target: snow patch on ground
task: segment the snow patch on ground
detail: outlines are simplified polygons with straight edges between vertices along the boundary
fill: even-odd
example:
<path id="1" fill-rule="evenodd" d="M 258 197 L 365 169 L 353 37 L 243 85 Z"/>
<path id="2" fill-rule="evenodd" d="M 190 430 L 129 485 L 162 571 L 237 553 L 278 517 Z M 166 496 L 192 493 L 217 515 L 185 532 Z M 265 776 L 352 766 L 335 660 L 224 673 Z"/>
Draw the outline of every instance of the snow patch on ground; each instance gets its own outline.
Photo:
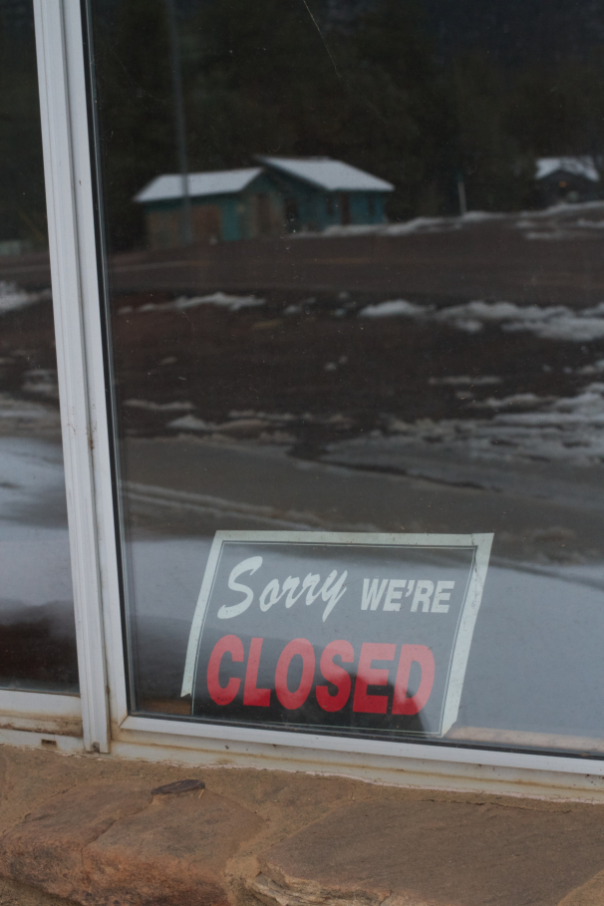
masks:
<path id="1" fill-rule="evenodd" d="M 497 413 L 492 419 L 447 419 L 439 421 L 424 418 L 410 424 L 394 417 L 389 420 L 384 434 L 376 432 L 369 438 L 360 438 L 331 445 L 330 451 L 354 450 L 363 453 L 364 463 L 370 462 L 372 450 L 381 455 L 388 448 L 404 462 L 406 448 L 417 452 L 420 448 L 468 460 L 498 461 L 510 464 L 517 460 L 554 461 L 580 466 L 604 464 L 604 382 L 591 384 L 576 396 L 552 401 L 529 394 L 520 394 L 499 400 L 490 399 L 483 404 Z M 529 412 L 504 412 L 512 408 L 533 410 Z"/>
<path id="2" fill-rule="evenodd" d="M 172 301 L 164 303 L 148 303 L 137 308 L 126 306 L 118 310 L 118 314 L 139 314 L 160 311 L 184 310 L 198 307 L 202 305 L 214 305 L 225 308 L 234 312 L 244 308 L 257 307 L 265 305 L 265 300 L 251 295 L 240 296 L 219 292 L 207 295 L 190 297 L 182 296 Z"/>
<path id="3" fill-rule="evenodd" d="M 419 216 L 408 221 L 391 223 L 375 224 L 335 225 L 328 227 L 323 232 L 305 231 L 292 234 L 292 238 L 324 237 L 328 238 L 341 237 L 350 237 L 368 235 L 402 236 L 420 233 L 435 233 L 457 231 L 466 226 L 485 222 L 509 219 L 513 215 L 497 212 L 471 211 L 462 216 L 438 217 Z"/>
<path id="4" fill-rule="evenodd" d="M 430 386 L 474 387 L 494 385 L 498 385 L 502 383 L 502 378 L 494 375 L 487 375 L 476 377 L 465 375 L 459 376 L 449 376 L 441 378 L 437 378 L 431 377 L 428 382 Z"/>
<path id="5" fill-rule="evenodd" d="M 137 408 L 149 411 L 167 412 L 174 411 L 189 411 L 195 408 L 192 402 L 183 402 L 157 403 L 150 401 L 139 399 L 129 399 L 124 402 L 124 405 L 133 408 Z"/>
<path id="6" fill-rule="evenodd" d="M 32 369 L 24 373 L 25 380 L 21 388 L 23 392 L 30 393 L 56 400 L 59 398 L 59 394 L 56 371 L 49 369 Z"/>
<path id="7" fill-rule="evenodd" d="M 196 416 L 190 414 L 176 419 L 168 423 L 168 427 L 177 430 L 191 431 L 195 432 L 200 431 L 205 433 L 207 432 L 211 432 L 215 429 L 212 425 Z"/>
<path id="8" fill-rule="evenodd" d="M 39 402 L 32 402 L 27 400 L 14 398 L 9 394 L 0 392 L 0 438 L 13 434 L 20 435 L 24 433 L 34 436 L 57 433 L 60 429 L 60 415 L 57 407 Z"/>
<path id="9" fill-rule="evenodd" d="M 533 393 L 528 392 L 515 394 L 500 399 L 491 397 L 481 401 L 473 401 L 468 404 L 468 408 L 481 409 L 488 409 L 492 411 L 496 411 L 510 409 L 527 409 L 534 411 L 536 407 L 541 406 L 553 401 L 552 397 L 543 398 L 538 396 Z"/>
<path id="10" fill-rule="evenodd" d="M 399 299 L 367 306 L 359 312 L 359 317 L 366 317 L 377 318 L 397 316 L 418 317 L 426 314 L 431 309 L 409 302 L 405 300 Z"/>
<path id="11" fill-rule="evenodd" d="M 40 292 L 28 292 L 20 288 L 15 284 L 0 280 L 0 315 L 34 304 L 40 301 L 51 300 L 51 295 L 50 290 L 44 290 Z"/>
<path id="12" fill-rule="evenodd" d="M 322 232 L 304 231 L 293 234 L 288 238 L 339 237 L 350 237 L 367 235 L 402 236 L 415 234 L 452 232 L 484 223 L 500 221 L 513 229 L 521 230 L 525 239 L 562 239 L 586 236 L 604 228 L 604 220 L 590 219 L 589 215 L 596 215 L 604 210 L 604 203 L 599 201 L 571 204 L 562 203 L 540 210 L 511 213 L 498 212 L 470 211 L 461 216 L 429 217 L 417 217 L 408 221 L 378 224 L 334 225 Z"/>
<path id="13" fill-rule="evenodd" d="M 564 306 L 520 306 L 514 303 L 502 301 L 493 303 L 477 300 L 446 308 L 437 309 L 433 306 L 421 306 L 402 299 L 398 299 L 367 306 L 359 312 L 359 317 L 408 317 L 448 324 L 456 329 L 471 333 L 479 333 L 487 325 L 495 325 L 508 332 L 530 332 L 542 339 L 583 343 L 604 338 L 604 302 L 590 308 L 576 311 Z"/>

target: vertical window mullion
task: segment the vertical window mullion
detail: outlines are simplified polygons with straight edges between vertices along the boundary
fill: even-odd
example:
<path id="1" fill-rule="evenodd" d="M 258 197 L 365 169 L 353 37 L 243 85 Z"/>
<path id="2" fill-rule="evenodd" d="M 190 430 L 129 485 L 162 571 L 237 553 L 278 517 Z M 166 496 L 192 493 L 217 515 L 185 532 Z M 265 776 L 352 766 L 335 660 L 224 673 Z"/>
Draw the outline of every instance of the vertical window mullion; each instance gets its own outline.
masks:
<path id="1" fill-rule="evenodd" d="M 118 592 L 103 365 L 93 203 L 80 10 L 76 0 L 34 0 L 49 238 L 63 441 L 85 747 L 91 751 L 109 752 L 109 721 L 103 612 L 103 600 Z"/>

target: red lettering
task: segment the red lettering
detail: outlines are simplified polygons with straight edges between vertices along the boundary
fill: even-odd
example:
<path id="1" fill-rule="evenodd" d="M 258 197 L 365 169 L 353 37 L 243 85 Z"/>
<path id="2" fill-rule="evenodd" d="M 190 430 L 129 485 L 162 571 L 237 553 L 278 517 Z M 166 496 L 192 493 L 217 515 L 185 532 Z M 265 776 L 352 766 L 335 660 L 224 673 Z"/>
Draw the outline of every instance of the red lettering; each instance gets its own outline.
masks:
<path id="1" fill-rule="evenodd" d="M 385 668 L 381 669 L 371 667 L 373 660 L 389 661 L 394 659 L 397 644 L 363 643 L 358 665 L 353 704 L 353 712 L 387 714 L 388 702 L 388 695 L 370 694 L 366 691 L 369 685 L 380 686 L 387 686 L 390 671 Z"/>
<path id="2" fill-rule="evenodd" d="M 244 689 L 243 704 L 248 705 L 266 707 L 270 707 L 270 702 L 271 690 L 267 688 L 257 688 L 257 681 L 261 651 L 263 642 L 263 638 L 252 638 L 251 642 L 246 671 Z"/>
<path id="3" fill-rule="evenodd" d="M 430 649 L 423 645 L 402 645 L 395 684 L 392 709 L 392 714 L 410 715 L 415 714 L 422 710 L 427 703 L 433 687 L 435 671 L 434 657 Z M 415 695 L 408 697 L 408 688 L 411 666 L 413 662 L 419 663 L 421 668 L 421 678 L 419 687 Z"/>
<path id="4" fill-rule="evenodd" d="M 209 695 L 216 704 L 223 705 L 229 704 L 234 700 L 242 681 L 237 678 L 231 677 L 225 686 L 220 685 L 219 678 L 221 663 L 224 654 L 229 653 L 233 662 L 244 662 L 244 651 L 242 641 L 235 635 L 227 635 L 220 639 L 214 647 L 209 659 L 207 671 L 207 684 Z"/>
<path id="5" fill-rule="evenodd" d="M 354 649 L 348 641 L 338 640 L 329 643 L 322 652 L 320 663 L 321 672 L 325 680 L 337 686 L 337 691 L 334 695 L 330 694 L 326 685 L 316 686 L 316 692 L 317 702 L 324 711 L 333 712 L 343 709 L 349 698 L 351 689 L 351 678 L 348 672 L 342 667 L 334 663 L 333 658 L 340 655 L 342 662 L 349 663 L 354 662 Z"/>
<path id="6" fill-rule="evenodd" d="M 277 664 L 275 678 L 275 690 L 279 701 L 286 709 L 293 710 L 301 707 L 307 699 L 313 683 L 315 671 L 315 660 L 314 649 L 309 641 L 301 637 L 288 643 L 281 653 Z M 303 660 L 302 676 L 298 688 L 292 692 L 288 689 L 287 680 L 288 672 L 292 658 L 299 654 Z"/>

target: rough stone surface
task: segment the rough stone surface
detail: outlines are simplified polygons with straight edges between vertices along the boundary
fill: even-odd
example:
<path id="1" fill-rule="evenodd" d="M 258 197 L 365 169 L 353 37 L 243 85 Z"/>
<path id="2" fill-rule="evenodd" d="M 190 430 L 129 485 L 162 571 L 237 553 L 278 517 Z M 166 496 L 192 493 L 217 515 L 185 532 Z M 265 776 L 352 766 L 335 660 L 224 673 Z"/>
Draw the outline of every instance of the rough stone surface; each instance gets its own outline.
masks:
<path id="1" fill-rule="evenodd" d="M 604 903 L 604 870 L 592 878 L 587 883 L 572 891 L 562 900 L 559 906 L 602 906 Z"/>
<path id="2" fill-rule="evenodd" d="M 604 818 L 601 809 L 569 808 L 552 811 L 490 803 L 412 801 L 404 802 L 363 802 L 341 808 L 264 853 L 260 860 L 262 874 L 248 885 L 251 893 L 272 906 L 297 906 L 301 904 L 376 906 L 387 900 L 386 906 L 554 906 L 572 891 L 585 884 L 604 867 Z"/>
<path id="3" fill-rule="evenodd" d="M 83 904 L 170 906 L 185 903 L 190 906 L 228 906 L 224 872 L 227 861 L 236 853 L 241 843 L 262 828 L 262 821 L 250 811 L 219 795 L 198 788 L 170 795 L 160 794 L 153 796 L 149 790 L 120 784 L 79 787 L 50 800 L 0 839 L 0 874 Z"/>
<path id="4" fill-rule="evenodd" d="M 116 899 L 123 906 L 143 903 L 180 906 L 229 906 L 225 870 L 228 862 L 236 853 L 242 843 L 261 830 L 263 822 L 257 816 L 228 799 L 209 791 L 196 791 L 171 796 L 157 795 L 148 809 L 118 822 L 84 850 L 84 862 L 95 904 L 113 905 Z"/>
<path id="5" fill-rule="evenodd" d="M 0 874 L 43 889 L 58 896 L 76 898 L 87 887 L 87 881 L 82 858 L 83 849 L 111 827 L 114 822 L 144 808 L 152 801 L 151 793 L 143 789 L 134 789 L 126 785 L 117 784 L 109 787 L 90 785 L 72 790 L 48 801 L 45 805 L 29 814 L 22 823 L 6 833 L 0 840 Z"/>
<path id="6" fill-rule="evenodd" d="M 63 898 L 52 896 L 36 888 L 3 878 L 0 878 L 0 903 L 4 906 L 69 906 L 70 901 L 68 901 Z"/>
<path id="7" fill-rule="evenodd" d="M 77 822 L 73 811 L 72 855 L 80 845 L 85 873 L 96 880 L 94 892 L 87 894 L 86 906 L 145 906 L 147 869 L 141 869 L 139 818 L 156 813 L 153 833 L 143 832 L 154 864 L 149 869 L 165 894 L 163 878 L 190 871 L 210 889 L 214 870 L 220 875 L 221 897 L 228 896 L 231 906 L 372 906 L 528 906 L 604 906 L 603 806 L 473 793 L 398 788 L 341 777 L 236 768 L 224 756 L 225 766 L 182 766 L 95 755 L 64 755 L 46 750 L 0 746 L 0 851 L 30 824 L 35 814 L 56 807 L 52 800 L 79 802 Z M 187 832 L 171 835 L 167 814 L 149 798 L 156 788 L 195 778 L 208 786 L 199 801 L 211 811 L 213 795 L 224 798 L 226 812 L 235 807 L 250 818 L 250 836 L 223 835 L 232 845 L 218 853 L 196 828 L 184 797 L 166 793 L 155 798 L 174 802 Z M 89 843 L 84 844 L 88 814 L 95 823 L 99 814 L 91 798 L 95 789 L 102 787 L 102 809 L 113 809 L 106 794 L 110 788 L 145 794 L 142 807 L 122 816 Z M 47 892 L 47 888 L 0 877 L 0 906 L 68 906 L 68 902 Z M 116 882 L 133 885 L 110 901 L 108 891 Z M 382 876 L 376 887 L 370 870 L 372 857 Z M 192 856 L 183 849 L 190 827 Z M 397 877 L 382 867 L 400 864 Z M 177 906 L 190 906 L 190 897 L 182 896 Z M 215 861 L 201 864 L 204 850 Z M 345 877 L 328 877 L 328 867 Z M 316 836 L 319 850 L 306 844 Z M 165 906 L 165 901 L 155 899 L 153 906 Z M 126 836 L 126 825 L 137 837 Z"/>

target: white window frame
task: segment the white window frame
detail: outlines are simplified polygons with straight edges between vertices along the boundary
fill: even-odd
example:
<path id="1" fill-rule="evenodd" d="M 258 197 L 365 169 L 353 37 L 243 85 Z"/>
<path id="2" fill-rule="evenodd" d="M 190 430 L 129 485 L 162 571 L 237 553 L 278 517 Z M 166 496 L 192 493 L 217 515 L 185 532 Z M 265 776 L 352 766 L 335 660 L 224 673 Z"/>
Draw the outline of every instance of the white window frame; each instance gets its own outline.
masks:
<path id="1" fill-rule="evenodd" d="M 128 714 L 123 649 L 118 557 L 103 346 L 97 250 L 93 182 L 80 0 L 34 0 L 54 307 L 76 621 L 84 743 L 86 750 L 149 759 L 343 773 L 391 783 L 435 787 L 492 790 L 557 796 L 604 797 L 604 760 L 472 748 L 369 740 L 195 723 L 169 718 L 132 716 Z"/>

